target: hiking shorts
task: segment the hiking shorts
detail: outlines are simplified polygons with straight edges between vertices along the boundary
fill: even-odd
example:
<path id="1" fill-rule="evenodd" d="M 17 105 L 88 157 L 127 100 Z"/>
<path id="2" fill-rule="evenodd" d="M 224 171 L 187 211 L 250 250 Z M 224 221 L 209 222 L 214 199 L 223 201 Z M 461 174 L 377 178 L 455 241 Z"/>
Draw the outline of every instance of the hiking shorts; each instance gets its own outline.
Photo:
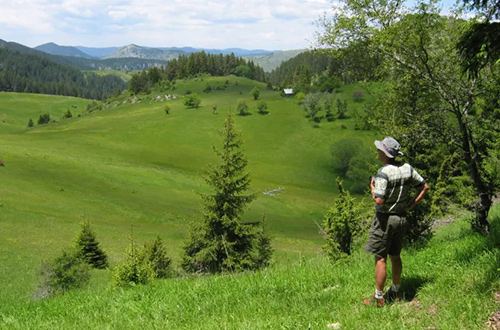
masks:
<path id="1" fill-rule="evenodd" d="M 370 229 L 366 247 L 366 251 L 380 258 L 387 258 L 387 255 L 400 255 L 403 242 L 403 238 L 408 226 L 406 216 L 376 212 Z"/>

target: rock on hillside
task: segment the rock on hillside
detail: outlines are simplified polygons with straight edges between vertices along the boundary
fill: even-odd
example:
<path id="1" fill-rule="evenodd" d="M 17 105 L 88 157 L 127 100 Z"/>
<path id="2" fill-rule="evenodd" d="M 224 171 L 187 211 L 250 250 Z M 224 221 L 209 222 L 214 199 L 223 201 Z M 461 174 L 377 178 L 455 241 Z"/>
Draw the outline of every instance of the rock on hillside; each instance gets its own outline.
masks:
<path id="1" fill-rule="evenodd" d="M 179 57 L 179 55 L 184 53 L 183 51 L 175 50 L 165 50 L 154 48 L 143 47 L 133 44 L 128 45 L 118 49 L 114 52 L 106 57 L 106 59 L 115 58 L 137 58 L 146 59 L 165 60 L 167 61 Z"/>

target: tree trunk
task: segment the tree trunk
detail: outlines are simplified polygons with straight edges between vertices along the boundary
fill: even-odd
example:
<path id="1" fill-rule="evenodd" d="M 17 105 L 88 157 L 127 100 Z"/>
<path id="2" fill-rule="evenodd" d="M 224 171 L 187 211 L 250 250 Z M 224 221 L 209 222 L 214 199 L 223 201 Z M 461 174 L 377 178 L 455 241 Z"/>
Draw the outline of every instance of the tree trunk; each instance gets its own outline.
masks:
<path id="1" fill-rule="evenodd" d="M 488 190 L 486 184 L 484 183 L 479 169 L 481 160 L 479 155 L 472 153 L 474 152 L 471 147 L 472 141 L 472 132 L 470 132 L 466 123 L 465 123 L 460 111 L 456 111 L 455 113 L 460 127 L 465 160 L 469 166 L 470 173 L 476 192 L 479 197 L 474 206 L 476 215 L 475 219 L 472 223 L 472 229 L 477 232 L 486 235 L 489 233 L 488 213 L 492 204 L 492 197 Z"/>

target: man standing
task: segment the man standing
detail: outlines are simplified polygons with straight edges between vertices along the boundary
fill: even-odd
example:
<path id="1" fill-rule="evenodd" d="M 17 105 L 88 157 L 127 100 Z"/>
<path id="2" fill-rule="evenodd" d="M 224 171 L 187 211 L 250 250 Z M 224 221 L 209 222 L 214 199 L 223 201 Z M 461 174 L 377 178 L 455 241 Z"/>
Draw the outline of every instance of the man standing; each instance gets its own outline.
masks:
<path id="1" fill-rule="evenodd" d="M 365 306 L 374 305 L 378 307 L 384 306 L 385 298 L 393 300 L 399 300 L 398 293 L 402 270 L 402 262 L 400 256 L 404 236 L 407 226 L 406 213 L 422 200 L 429 188 L 425 181 L 409 164 L 397 162 L 396 157 L 403 156 L 400 145 L 393 137 L 386 137 L 383 141 L 375 141 L 379 160 L 384 164 L 372 179 L 370 185 L 372 197 L 375 202 L 376 212 L 369 233 L 366 250 L 375 256 L 375 276 L 376 288 L 375 293 L 371 298 L 364 301 Z M 392 266 L 392 284 L 385 296 L 383 291 L 386 279 L 386 266 L 387 254 L 390 258 Z M 413 186 L 419 190 L 416 195 L 412 198 L 409 191 Z"/>

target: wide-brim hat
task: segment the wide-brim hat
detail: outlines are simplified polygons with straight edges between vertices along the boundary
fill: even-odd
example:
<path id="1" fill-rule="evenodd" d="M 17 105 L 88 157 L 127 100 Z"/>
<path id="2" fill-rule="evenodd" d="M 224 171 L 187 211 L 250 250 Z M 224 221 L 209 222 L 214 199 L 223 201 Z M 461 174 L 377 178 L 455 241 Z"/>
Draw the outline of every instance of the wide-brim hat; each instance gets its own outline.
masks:
<path id="1" fill-rule="evenodd" d="M 390 158 L 394 158 L 398 156 L 403 156 L 404 154 L 400 151 L 401 147 L 397 140 L 391 137 L 387 137 L 382 140 L 383 141 L 376 140 L 374 143 L 377 148 L 378 149 L 382 151 L 386 156 Z"/>

